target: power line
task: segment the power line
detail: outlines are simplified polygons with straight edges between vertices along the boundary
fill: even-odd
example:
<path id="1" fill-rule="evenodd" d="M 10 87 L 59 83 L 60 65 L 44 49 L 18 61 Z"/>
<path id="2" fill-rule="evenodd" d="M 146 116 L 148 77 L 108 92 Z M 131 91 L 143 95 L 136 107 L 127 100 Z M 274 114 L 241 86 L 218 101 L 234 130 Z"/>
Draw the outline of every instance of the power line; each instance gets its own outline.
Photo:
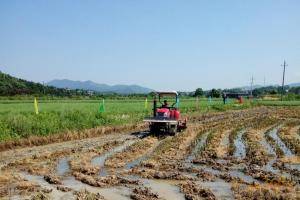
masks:
<path id="1" fill-rule="evenodd" d="M 282 85 L 281 98 L 281 102 L 283 100 L 284 86 L 285 79 L 285 75 L 286 67 L 288 66 L 285 60 L 284 61 L 283 65 L 280 66 L 283 66 L 283 72 Z"/>

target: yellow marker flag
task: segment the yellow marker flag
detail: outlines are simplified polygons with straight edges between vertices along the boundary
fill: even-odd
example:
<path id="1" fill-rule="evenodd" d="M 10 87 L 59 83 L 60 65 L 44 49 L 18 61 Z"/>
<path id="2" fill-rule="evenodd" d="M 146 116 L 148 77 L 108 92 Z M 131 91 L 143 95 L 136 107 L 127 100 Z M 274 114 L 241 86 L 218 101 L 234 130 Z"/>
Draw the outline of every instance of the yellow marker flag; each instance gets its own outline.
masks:
<path id="1" fill-rule="evenodd" d="M 38 105 L 37 100 L 38 99 L 34 98 L 34 105 L 35 113 L 38 114 L 39 114 Z"/>
<path id="2" fill-rule="evenodd" d="M 148 109 L 148 101 L 146 97 L 145 102 L 145 106 L 144 104 L 145 109 Z"/>

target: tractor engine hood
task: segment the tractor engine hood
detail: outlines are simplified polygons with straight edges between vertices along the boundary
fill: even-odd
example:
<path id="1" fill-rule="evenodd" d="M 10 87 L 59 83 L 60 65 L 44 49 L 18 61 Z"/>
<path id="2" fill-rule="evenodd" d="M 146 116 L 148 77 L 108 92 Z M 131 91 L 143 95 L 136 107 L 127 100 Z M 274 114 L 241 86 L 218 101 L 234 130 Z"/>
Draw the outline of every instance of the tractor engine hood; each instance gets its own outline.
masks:
<path id="1" fill-rule="evenodd" d="M 170 110 L 167 108 L 159 108 L 158 110 L 157 108 L 157 113 L 158 117 L 162 117 L 169 118 L 170 116 Z"/>

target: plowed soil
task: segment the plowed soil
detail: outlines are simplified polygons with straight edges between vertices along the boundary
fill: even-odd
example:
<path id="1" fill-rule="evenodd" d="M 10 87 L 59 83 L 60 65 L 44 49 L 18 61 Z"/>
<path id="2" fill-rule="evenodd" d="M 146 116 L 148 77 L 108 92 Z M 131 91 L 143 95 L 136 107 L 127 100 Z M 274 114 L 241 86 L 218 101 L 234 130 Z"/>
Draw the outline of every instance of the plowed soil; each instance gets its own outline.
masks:
<path id="1" fill-rule="evenodd" d="M 150 135 L 143 124 L 138 124 L 131 129 L 117 129 L 106 134 L 97 135 L 93 134 L 92 138 L 82 139 L 23 148 L 19 145 L 16 150 L 4 150 L 0 152 L 0 199 L 105 199 L 109 200 L 130 199 L 146 200 L 161 199 L 300 199 L 300 159 L 299 155 L 300 143 L 300 108 L 282 108 L 260 107 L 245 110 L 193 115 L 189 117 L 188 128 L 174 136 L 164 135 Z M 7 145 L 11 149 L 13 144 Z"/>

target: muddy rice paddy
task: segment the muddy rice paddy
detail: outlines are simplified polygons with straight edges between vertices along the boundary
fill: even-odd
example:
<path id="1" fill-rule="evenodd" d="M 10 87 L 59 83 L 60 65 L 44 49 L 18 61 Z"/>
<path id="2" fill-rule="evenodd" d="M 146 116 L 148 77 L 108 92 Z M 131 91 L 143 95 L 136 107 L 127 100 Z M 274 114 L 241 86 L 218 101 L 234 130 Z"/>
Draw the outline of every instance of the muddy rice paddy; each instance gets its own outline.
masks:
<path id="1" fill-rule="evenodd" d="M 300 108 L 272 108 L 260 107 L 239 111 L 193 115 L 189 117 L 188 129 L 174 136 L 157 136 L 151 135 L 144 129 L 137 132 L 118 131 L 96 137 L 35 147 L 14 149 L 0 152 L 0 199 L 105 199 L 109 200 L 130 199 L 142 200 L 147 199 L 288 199 L 300 199 Z"/>

